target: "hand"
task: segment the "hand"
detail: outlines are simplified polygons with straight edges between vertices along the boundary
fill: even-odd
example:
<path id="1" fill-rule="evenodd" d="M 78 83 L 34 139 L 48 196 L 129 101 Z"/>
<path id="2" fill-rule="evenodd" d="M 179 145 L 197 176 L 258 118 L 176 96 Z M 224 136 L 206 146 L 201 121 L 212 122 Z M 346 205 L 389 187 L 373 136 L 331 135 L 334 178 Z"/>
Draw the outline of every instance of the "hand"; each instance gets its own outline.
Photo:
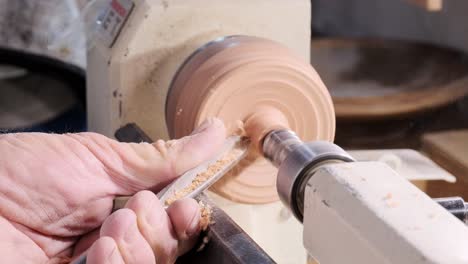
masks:
<path id="1" fill-rule="evenodd" d="M 177 257 L 186 252 L 193 246 L 199 233 L 199 222 L 200 214 L 198 204 L 190 199 L 178 201 L 165 210 L 155 195 L 147 190 L 157 192 L 179 175 L 213 156 L 220 150 L 225 138 L 225 129 L 221 121 L 213 118 L 204 123 L 190 136 L 174 141 L 167 142 L 159 141 L 153 144 L 120 143 L 100 135 L 91 133 L 56 135 L 33 133 L 0 135 L 0 250 L 2 263 L 66 263 L 88 250 L 87 263 L 173 263 Z M 124 208 L 110 215 L 115 196 L 134 195 Z"/>

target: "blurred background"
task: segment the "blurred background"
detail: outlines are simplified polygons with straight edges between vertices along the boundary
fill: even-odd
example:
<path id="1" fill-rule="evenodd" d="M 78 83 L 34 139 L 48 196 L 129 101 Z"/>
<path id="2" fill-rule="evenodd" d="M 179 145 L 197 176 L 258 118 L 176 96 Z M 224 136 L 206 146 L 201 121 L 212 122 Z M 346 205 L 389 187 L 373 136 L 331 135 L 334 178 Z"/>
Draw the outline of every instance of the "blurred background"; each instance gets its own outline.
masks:
<path id="1" fill-rule="evenodd" d="M 52 132 L 56 133 L 86 131 L 85 91 L 86 45 L 84 31 L 75 27 L 80 16 L 80 11 L 86 2 L 72 0 L 68 1 L 62 0 L 22 0 L 16 1 L 0 0 L 0 130 L 4 132 L 31 131 Z"/>
<path id="2" fill-rule="evenodd" d="M 410 3 L 413 1 L 357 0 L 348 1 L 326 0 L 314 0 L 313 4 L 312 17 L 313 38 L 311 62 L 324 80 L 334 98 L 338 121 L 337 143 L 345 147 L 360 148 L 421 147 L 421 135 L 430 131 L 465 128 L 468 126 L 468 116 L 466 95 L 468 91 L 467 81 L 468 67 L 466 52 L 468 48 L 468 25 L 465 20 L 464 12 L 468 7 L 468 1 L 440 1 L 440 6 L 434 10 L 430 10 L 424 5 L 432 1 L 420 1 L 420 5 Z"/>
<path id="3" fill-rule="evenodd" d="M 347 150 L 358 160 L 378 160 L 402 169 L 401 173 L 432 197 L 445 197 L 458 195 L 468 200 L 468 15 L 468 0 L 312 0 L 312 15 L 311 64 L 316 69 L 331 93 L 335 107 L 337 124 L 335 143 Z M 87 131 L 86 108 L 86 54 L 105 6 L 112 0 L 0 0 L 0 133 L 19 132 L 39 132 L 62 133 Z M 305 253 L 296 243 L 301 243 L 296 236 L 281 236 L 270 239 L 275 233 L 269 230 L 254 237 L 270 245 L 269 254 L 289 258 Z M 254 216 L 242 218 L 244 213 L 268 217 L 269 211 L 273 216 L 278 211 L 276 207 L 265 207 L 263 211 L 256 208 L 232 206 L 232 211 L 248 224 L 255 223 Z M 287 220 L 291 228 L 276 228 L 278 232 L 302 233 L 302 227 Z M 265 220 L 259 217 L 254 230 L 262 230 Z M 295 247 L 299 254 L 291 254 L 288 250 Z M 106 60 L 101 66 L 107 67 L 111 62 Z M 123 96 L 115 90 L 113 97 Z M 269 243 L 277 239 L 280 243 Z M 223 209 L 232 205 L 228 202 Z M 288 2 L 293 0 L 275 0 Z"/>
<path id="4" fill-rule="evenodd" d="M 468 168 L 468 161 L 459 159 L 468 155 L 468 134 L 464 131 L 468 126 L 468 30 L 466 13 L 468 2 L 463 0 L 312 0 L 312 19 L 311 62 L 323 79 L 333 97 L 337 118 L 336 144 L 348 149 L 373 149 L 406 148 L 422 150 L 456 176 L 464 175 Z M 87 0 L 0 0 L 0 132 L 37 131 L 60 133 L 86 131 L 86 100 L 85 90 L 86 48 L 90 45 L 85 36 L 92 36 L 92 24 L 98 16 L 90 11 Z"/>

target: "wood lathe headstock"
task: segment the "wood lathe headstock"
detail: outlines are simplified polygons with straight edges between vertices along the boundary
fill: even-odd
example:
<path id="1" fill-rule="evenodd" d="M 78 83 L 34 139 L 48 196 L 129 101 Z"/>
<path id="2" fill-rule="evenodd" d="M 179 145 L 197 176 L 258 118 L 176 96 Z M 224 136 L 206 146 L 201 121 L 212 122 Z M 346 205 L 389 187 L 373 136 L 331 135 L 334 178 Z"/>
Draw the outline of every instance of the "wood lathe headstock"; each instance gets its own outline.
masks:
<path id="1" fill-rule="evenodd" d="M 276 0 L 273 5 L 270 0 L 217 1 L 213 0 L 193 1 L 149 1 L 113 0 L 106 15 L 114 13 L 113 17 L 125 14 L 117 21 L 105 18 L 108 28 L 100 31 L 103 36 L 98 36 L 95 45 L 88 53 L 87 89 L 89 130 L 112 137 L 116 130 L 128 123 L 135 123 L 153 138 L 168 139 L 186 136 L 207 117 L 220 117 L 231 132 L 260 106 L 274 107 L 287 118 L 288 124 L 304 140 L 332 140 L 335 132 L 334 109 L 327 90 L 317 74 L 309 64 L 310 44 L 310 0 Z M 217 186 L 218 192 L 232 200 L 249 203 L 266 203 L 278 200 L 275 185 L 275 168 L 253 151 L 242 168 Z M 249 37 L 239 35 L 258 36 Z"/>

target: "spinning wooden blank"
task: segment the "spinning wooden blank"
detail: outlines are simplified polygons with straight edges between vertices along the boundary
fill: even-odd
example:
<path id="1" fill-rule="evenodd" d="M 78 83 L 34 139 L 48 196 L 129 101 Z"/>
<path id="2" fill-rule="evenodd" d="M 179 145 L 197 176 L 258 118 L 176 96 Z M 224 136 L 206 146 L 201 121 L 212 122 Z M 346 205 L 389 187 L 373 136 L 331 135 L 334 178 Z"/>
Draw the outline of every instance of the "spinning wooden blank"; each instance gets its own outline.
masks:
<path id="1" fill-rule="evenodd" d="M 167 99 L 166 118 L 170 137 L 180 137 L 188 134 L 199 124 L 209 117 L 219 117 L 224 121 L 230 133 L 234 133 L 240 122 L 262 111 L 257 119 L 260 126 L 265 127 L 269 123 L 273 124 L 271 129 L 287 127 L 293 130 L 304 140 L 332 140 L 334 136 L 335 124 L 333 105 L 327 89 L 314 69 L 306 62 L 298 58 L 288 49 L 272 41 L 251 37 L 238 36 L 224 38 L 209 44 L 199 50 L 186 61 L 174 79 Z M 229 175 L 224 177 L 215 187 L 215 191 L 232 200 L 249 203 L 263 203 L 277 200 L 276 185 L 276 169 L 259 154 L 258 148 L 253 147 L 248 157 Z M 255 133 L 254 146 L 258 146 L 258 141 L 265 132 L 261 127 Z M 262 122 L 262 115 L 266 121 Z"/>

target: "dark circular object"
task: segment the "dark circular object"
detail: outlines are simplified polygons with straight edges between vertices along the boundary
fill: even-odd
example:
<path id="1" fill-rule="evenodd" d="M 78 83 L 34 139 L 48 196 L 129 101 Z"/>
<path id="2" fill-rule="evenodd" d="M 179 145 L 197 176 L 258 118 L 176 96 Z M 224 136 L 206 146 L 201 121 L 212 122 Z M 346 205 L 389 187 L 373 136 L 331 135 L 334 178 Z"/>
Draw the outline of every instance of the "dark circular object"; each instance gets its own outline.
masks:
<path id="1" fill-rule="evenodd" d="M 7 90 L 11 90 L 17 87 L 21 88 L 21 94 L 12 97 L 10 102 L 7 101 L 11 98 L 1 98 L 9 103 L 15 105 L 14 109 L 21 109 L 23 103 L 25 111 L 21 111 L 20 115 L 26 115 L 24 120 L 28 120 L 28 115 L 34 111 L 34 107 L 28 110 L 29 105 L 27 100 L 22 99 L 38 97 L 40 98 L 61 96 L 54 101 L 60 101 L 65 94 L 72 106 L 67 108 L 57 108 L 61 111 L 55 114 L 49 113 L 41 116 L 40 121 L 29 124 L 22 121 L 20 126 L 16 127 L 8 127 L 4 124 L 0 124 L 0 129 L 7 132 L 30 131 L 42 131 L 41 127 L 48 132 L 74 132 L 77 130 L 84 130 L 85 124 L 86 94 L 86 83 L 85 70 L 77 66 L 53 58 L 13 49 L 5 48 L 0 48 L 0 65 L 19 69 L 18 73 L 25 72 L 22 74 L 18 74 L 2 79 L 2 82 L 4 90 L 0 89 L 0 93 L 4 93 L 4 97 Z M 63 123 L 59 126 L 57 122 Z M 60 90 L 60 94 L 55 92 Z M 72 95 L 66 94 L 71 92 Z M 66 89 L 65 91 L 59 89 Z"/>

